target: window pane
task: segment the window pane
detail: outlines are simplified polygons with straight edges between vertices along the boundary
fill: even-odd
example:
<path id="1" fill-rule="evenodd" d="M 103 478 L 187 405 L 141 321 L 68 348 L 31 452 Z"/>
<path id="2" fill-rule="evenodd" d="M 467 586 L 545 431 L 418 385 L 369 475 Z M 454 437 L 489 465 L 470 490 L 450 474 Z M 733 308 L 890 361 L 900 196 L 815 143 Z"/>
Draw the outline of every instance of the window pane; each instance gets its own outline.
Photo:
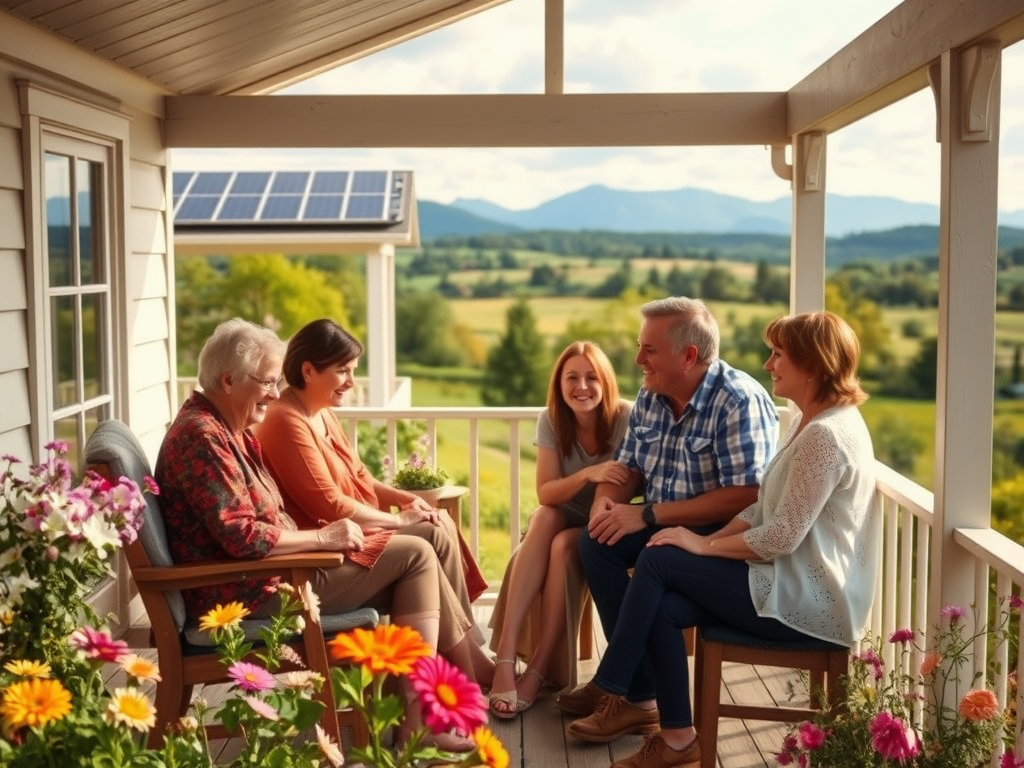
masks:
<path id="1" fill-rule="evenodd" d="M 85 285 L 104 281 L 102 237 L 102 166 L 98 163 L 79 159 L 76 164 L 76 173 L 80 274 L 80 284 Z"/>
<path id="2" fill-rule="evenodd" d="M 78 472 L 81 468 L 80 458 L 82 454 L 82 449 L 79 427 L 81 415 L 71 415 L 54 422 L 54 439 L 68 443 L 68 451 L 66 458 L 73 472 Z"/>
<path id="3" fill-rule="evenodd" d="M 82 334 L 84 395 L 86 399 L 109 393 L 110 389 L 106 374 L 107 368 L 104 356 L 106 332 L 104 324 L 106 316 L 105 310 L 106 296 L 101 294 L 87 294 L 82 296 Z"/>
<path id="4" fill-rule="evenodd" d="M 50 286 L 67 286 L 73 284 L 72 256 L 70 248 L 71 242 L 71 159 L 65 156 L 48 153 L 45 156 L 45 217 L 47 240 L 47 253 Z"/>
<path id="5" fill-rule="evenodd" d="M 77 363 L 75 353 L 75 319 L 74 314 L 75 298 L 68 296 L 51 297 L 52 368 L 54 380 L 53 404 L 56 409 L 79 402 L 76 385 L 77 377 Z"/>

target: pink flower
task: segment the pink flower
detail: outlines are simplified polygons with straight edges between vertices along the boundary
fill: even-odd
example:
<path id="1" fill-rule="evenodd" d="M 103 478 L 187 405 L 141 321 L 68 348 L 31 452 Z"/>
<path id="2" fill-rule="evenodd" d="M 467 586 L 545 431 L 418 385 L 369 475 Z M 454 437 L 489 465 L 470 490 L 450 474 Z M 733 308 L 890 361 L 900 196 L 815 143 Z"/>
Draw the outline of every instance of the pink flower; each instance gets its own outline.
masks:
<path id="1" fill-rule="evenodd" d="M 993 719 L 999 712 L 998 702 L 993 692 L 985 689 L 967 691 L 961 699 L 958 709 L 959 714 L 969 721 L 974 722 Z"/>
<path id="2" fill-rule="evenodd" d="M 1017 758 L 1013 751 L 1006 751 L 1001 757 L 999 765 L 999 768 L 1024 768 L 1024 758 Z"/>
<path id="3" fill-rule="evenodd" d="M 470 734 L 474 728 L 487 722 L 487 710 L 484 699 L 478 686 L 441 656 L 425 656 L 417 659 L 408 678 L 422 705 L 424 723 L 435 733 L 443 733 L 453 728 L 464 734 Z"/>
<path id="4" fill-rule="evenodd" d="M 247 696 L 244 700 L 252 710 L 264 718 L 271 721 L 279 721 L 280 717 L 277 711 L 267 702 L 255 696 Z"/>
<path id="5" fill-rule="evenodd" d="M 870 649 L 858 654 L 854 654 L 853 660 L 862 662 L 871 667 L 873 676 L 875 680 L 880 680 L 883 676 L 883 665 L 882 661 L 878 655 L 874 650 Z"/>
<path id="6" fill-rule="evenodd" d="M 775 753 L 775 757 L 777 764 L 784 766 L 792 765 L 793 760 L 791 756 L 788 752 L 781 752 L 776 754 Z"/>
<path id="7" fill-rule="evenodd" d="M 910 629 L 905 628 L 894 631 L 889 638 L 889 642 L 894 643 L 908 643 L 914 639 L 914 631 Z"/>
<path id="8" fill-rule="evenodd" d="M 1020 596 L 1015 594 L 1011 594 L 1009 600 L 1010 607 L 1019 611 L 1024 609 L 1024 599 Z"/>
<path id="9" fill-rule="evenodd" d="M 815 750 L 821 747 L 825 740 L 827 735 L 826 731 L 816 724 L 808 721 L 803 721 L 798 727 L 798 734 L 801 747 L 806 750 Z"/>
<path id="10" fill-rule="evenodd" d="M 158 485 L 154 478 L 146 476 L 142 479 L 145 485 L 148 492 L 155 496 L 160 494 L 160 490 Z"/>
<path id="11" fill-rule="evenodd" d="M 262 667 L 251 663 L 239 661 L 231 665 L 228 670 L 228 676 L 242 689 L 248 692 L 256 692 L 274 688 L 275 680 L 272 674 Z"/>
<path id="12" fill-rule="evenodd" d="M 78 629 L 69 638 L 69 644 L 74 648 L 83 652 L 87 658 L 100 660 L 106 662 L 119 662 L 130 652 L 126 641 L 112 639 L 110 635 L 87 626 Z"/>
<path id="13" fill-rule="evenodd" d="M 902 763 L 915 756 L 919 751 L 919 741 L 916 734 L 912 728 L 901 720 L 884 711 L 872 717 L 869 730 L 872 736 L 872 746 L 878 754 L 887 759 Z"/>
<path id="14" fill-rule="evenodd" d="M 967 611 L 962 607 L 951 604 L 942 608 L 941 614 L 949 618 L 951 624 L 954 624 L 967 616 Z"/>

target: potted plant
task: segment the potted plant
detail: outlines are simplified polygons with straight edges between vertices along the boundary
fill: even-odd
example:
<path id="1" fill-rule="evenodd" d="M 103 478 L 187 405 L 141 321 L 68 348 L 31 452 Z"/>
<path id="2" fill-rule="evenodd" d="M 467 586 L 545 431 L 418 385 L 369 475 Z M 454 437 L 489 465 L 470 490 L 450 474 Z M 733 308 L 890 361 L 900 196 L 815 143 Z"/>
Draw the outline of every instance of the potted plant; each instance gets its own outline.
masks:
<path id="1" fill-rule="evenodd" d="M 397 470 L 393 471 L 392 460 L 387 456 L 383 457 L 382 462 L 385 474 L 391 485 L 419 496 L 433 506 L 437 505 L 448 478 L 448 473 L 442 468 L 434 466 L 429 451 L 429 438 L 424 434 L 419 441 L 422 451 L 413 451 L 408 458 Z"/>

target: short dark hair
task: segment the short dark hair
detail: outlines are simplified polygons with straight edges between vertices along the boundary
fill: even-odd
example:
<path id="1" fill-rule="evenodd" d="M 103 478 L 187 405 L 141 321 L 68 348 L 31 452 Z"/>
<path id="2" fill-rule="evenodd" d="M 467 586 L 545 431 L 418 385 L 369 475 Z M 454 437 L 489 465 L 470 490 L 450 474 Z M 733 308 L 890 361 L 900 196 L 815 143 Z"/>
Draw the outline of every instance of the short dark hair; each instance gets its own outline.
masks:
<path id="1" fill-rule="evenodd" d="M 331 365 L 347 363 L 363 354 L 363 345 L 335 321 L 325 318 L 312 321 L 304 326 L 292 336 L 287 345 L 282 372 L 289 385 L 298 389 L 304 389 L 305 383 L 302 373 L 302 364 L 309 361 L 319 373 Z"/>

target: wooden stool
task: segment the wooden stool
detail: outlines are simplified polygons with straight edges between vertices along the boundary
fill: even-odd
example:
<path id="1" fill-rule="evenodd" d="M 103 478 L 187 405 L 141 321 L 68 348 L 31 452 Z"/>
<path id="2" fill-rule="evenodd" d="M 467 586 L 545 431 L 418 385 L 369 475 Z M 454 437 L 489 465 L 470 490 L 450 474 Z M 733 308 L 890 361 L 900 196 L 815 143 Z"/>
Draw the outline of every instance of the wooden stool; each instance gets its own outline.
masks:
<path id="1" fill-rule="evenodd" d="M 766 639 L 725 625 L 707 625 L 699 628 L 697 635 L 694 668 L 694 723 L 701 741 L 701 768 L 714 768 L 717 763 L 718 721 L 720 717 L 787 722 L 796 722 L 815 716 L 825 705 L 822 694 L 827 697 L 829 708 L 834 712 L 841 704 L 841 691 L 837 680 L 848 672 L 849 648 L 831 643 L 813 639 L 786 641 Z M 812 705 L 818 709 L 777 706 L 765 706 L 726 703 L 721 701 L 722 667 L 725 661 L 758 665 L 807 670 L 810 674 Z"/>

